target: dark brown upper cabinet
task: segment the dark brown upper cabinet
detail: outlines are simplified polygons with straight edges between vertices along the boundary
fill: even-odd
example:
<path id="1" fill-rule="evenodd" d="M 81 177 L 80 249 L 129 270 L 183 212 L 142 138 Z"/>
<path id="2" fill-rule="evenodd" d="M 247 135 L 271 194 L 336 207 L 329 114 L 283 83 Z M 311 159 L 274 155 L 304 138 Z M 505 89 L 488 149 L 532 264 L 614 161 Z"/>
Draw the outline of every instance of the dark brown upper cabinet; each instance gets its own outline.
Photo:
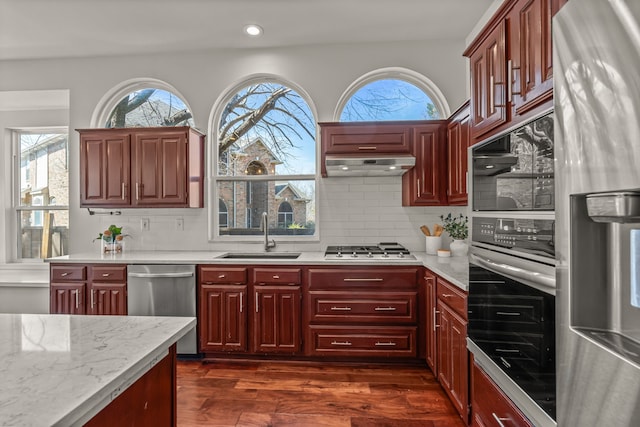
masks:
<path id="1" fill-rule="evenodd" d="M 117 208 L 132 207 L 203 207 L 204 177 L 204 135 L 189 127 L 156 127 L 152 128 L 78 129 L 80 136 L 80 180 L 81 184 L 80 199 L 80 207 L 113 207 Z"/>

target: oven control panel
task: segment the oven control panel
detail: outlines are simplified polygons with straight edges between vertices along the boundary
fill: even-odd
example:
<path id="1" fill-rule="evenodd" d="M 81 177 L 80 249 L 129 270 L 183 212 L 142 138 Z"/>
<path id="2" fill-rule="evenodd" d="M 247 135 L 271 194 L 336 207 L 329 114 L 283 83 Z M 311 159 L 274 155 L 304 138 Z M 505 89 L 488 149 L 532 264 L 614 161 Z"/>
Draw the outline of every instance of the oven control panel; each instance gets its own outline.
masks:
<path id="1" fill-rule="evenodd" d="M 521 218 L 475 217 L 472 220 L 472 241 L 508 248 L 520 250 L 549 257 L 555 257 L 554 233 L 555 229 L 553 220 L 549 220 Z"/>

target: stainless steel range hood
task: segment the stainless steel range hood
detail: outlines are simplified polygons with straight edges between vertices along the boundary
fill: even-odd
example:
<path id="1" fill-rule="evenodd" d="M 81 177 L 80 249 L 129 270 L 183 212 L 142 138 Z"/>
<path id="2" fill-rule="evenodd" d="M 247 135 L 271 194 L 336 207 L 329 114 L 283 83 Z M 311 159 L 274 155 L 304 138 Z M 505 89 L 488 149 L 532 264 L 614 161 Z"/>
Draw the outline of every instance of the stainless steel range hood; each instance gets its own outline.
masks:
<path id="1" fill-rule="evenodd" d="M 415 166 L 415 157 L 410 155 L 396 156 L 382 156 L 382 155 L 362 157 L 334 156 L 327 155 L 325 159 L 325 164 L 327 176 L 395 176 L 404 174 L 409 169 Z"/>

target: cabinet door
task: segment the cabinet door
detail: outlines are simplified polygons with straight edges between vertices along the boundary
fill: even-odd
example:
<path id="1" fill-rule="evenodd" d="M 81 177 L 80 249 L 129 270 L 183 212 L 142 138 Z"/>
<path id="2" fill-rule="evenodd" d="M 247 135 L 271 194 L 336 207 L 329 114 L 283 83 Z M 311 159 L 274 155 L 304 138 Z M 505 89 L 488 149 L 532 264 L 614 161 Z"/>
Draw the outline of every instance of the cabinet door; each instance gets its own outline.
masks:
<path id="1" fill-rule="evenodd" d="M 85 295 L 86 283 L 50 283 L 50 314 L 85 314 Z"/>
<path id="2" fill-rule="evenodd" d="M 471 116 L 472 136 L 476 138 L 507 121 L 505 70 L 506 66 L 505 53 L 505 22 L 501 21 L 493 30 L 475 52 L 470 55 L 471 75 Z"/>
<path id="3" fill-rule="evenodd" d="M 80 203 L 81 207 L 90 206 L 126 206 L 130 204 L 130 137 L 128 133 L 118 132 L 93 132 L 81 131 L 80 136 L 80 178 L 81 186 Z"/>
<path id="4" fill-rule="evenodd" d="M 446 142 L 445 137 L 446 121 L 432 124 L 413 127 L 413 153 L 416 158 L 416 166 L 403 175 L 403 206 L 423 206 L 446 205 Z"/>
<path id="5" fill-rule="evenodd" d="M 510 38 L 511 39 L 509 77 L 513 86 L 513 103 L 516 114 L 523 114 L 535 107 L 551 99 L 553 83 L 552 58 L 551 20 L 553 13 L 552 6 L 553 0 L 519 0 L 509 15 L 510 23 Z"/>
<path id="6" fill-rule="evenodd" d="M 445 303 L 438 299 L 437 308 L 439 315 L 438 350 L 438 380 L 445 390 L 462 419 L 466 421 L 468 417 L 468 372 L 469 366 L 466 345 L 466 330 L 467 322 Z"/>
<path id="7" fill-rule="evenodd" d="M 187 173 L 187 136 L 184 130 L 175 131 L 169 130 L 160 132 L 156 129 L 152 132 L 139 131 L 134 133 L 132 156 L 132 173 L 135 183 L 135 194 L 131 201 L 134 206 L 155 206 L 188 207 L 186 179 Z"/>
<path id="8" fill-rule="evenodd" d="M 473 364 L 471 380 L 472 388 L 472 414 L 471 426 L 476 427 L 494 426 L 525 427 L 531 427 L 531 423 L 527 419 L 494 382 L 475 364 Z"/>
<path id="9" fill-rule="evenodd" d="M 453 404 L 461 416 L 463 420 L 467 421 L 469 414 L 469 358 L 466 344 L 467 328 L 467 322 L 455 313 L 451 312 L 450 323 L 450 332 L 451 336 L 449 342 L 450 343 L 451 369 L 450 396 Z"/>
<path id="10" fill-rule="evenodd" d="M 253 316 L 253 351 L 257 353 L 274 353 L 291 354 L 298 353 L 301 348 L 301 320 L 300 316 L 301 296 L 300 286 L 256 286 L 254 290 L 255 298 L 255 304 Z"/>
<path id="11" fill-rule="evenodd" d="M 200 298 L 201 304 L 200 316 L 202 320 L 200 325 L 201 331 L 200 346 L 202 351 L 246 351 L 247 345 L 247 323 L 246 304 L 247 286 L 240 286 L 228 285 L 224 286 L 216 285 L 202 285 Z"/>
<path id="12" fill-rule="evenodd" d="M 105 283 L 93 282 L 88 286 L 89 296 L 89 304 L 87 310 L 87 314 L 100 315 L 127 315 L 127 297 L 126 293 L 127 287 L 127 283 Z"/>
<path id="13" fill-rule="evenodd" d="M 425 284 L 425 295 L 426 301 L 425 305 L 426 311 L 426 362 L 436 377 L 438 373 L 437 360 L 437 352 L 438 350 L 436 336 L 437 338 L 437 314 L 438 314 L 436 306 L 436 275 L 430 271 L 425 269 L 423 280 Z"/>
<path id="14" fill-rule="evenodd" d="M 447 129 L 447 155 L 448 173 L 447 200 L 449 205 L 466 205 L 468 200 L 467 189 L 468 155 L 467 151 L 470 143 L 469 124 L 469 109 L 468 105 L 455 116 L 454 116 Z"/>

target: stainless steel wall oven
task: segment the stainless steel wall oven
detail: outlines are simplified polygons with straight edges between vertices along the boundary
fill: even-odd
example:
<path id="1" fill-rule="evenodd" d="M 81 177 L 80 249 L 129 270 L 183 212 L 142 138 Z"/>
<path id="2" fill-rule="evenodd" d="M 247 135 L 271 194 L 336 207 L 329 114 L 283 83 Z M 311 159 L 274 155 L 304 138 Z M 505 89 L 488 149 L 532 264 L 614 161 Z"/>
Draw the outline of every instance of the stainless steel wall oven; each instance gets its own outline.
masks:
<path id="1" fill-rule="evenodd" d="M 468 318 L 468 348 L 473 353 L 475 361 L 537 427 L 555 426 L 556 408 L 555 275 L 555 226 L 553 113 L 548 112 L 529 123 L 509 132 L 473 146 L 469 155 L 473 170 L 471 176 L 471 244 L 469 260 Z"/>

